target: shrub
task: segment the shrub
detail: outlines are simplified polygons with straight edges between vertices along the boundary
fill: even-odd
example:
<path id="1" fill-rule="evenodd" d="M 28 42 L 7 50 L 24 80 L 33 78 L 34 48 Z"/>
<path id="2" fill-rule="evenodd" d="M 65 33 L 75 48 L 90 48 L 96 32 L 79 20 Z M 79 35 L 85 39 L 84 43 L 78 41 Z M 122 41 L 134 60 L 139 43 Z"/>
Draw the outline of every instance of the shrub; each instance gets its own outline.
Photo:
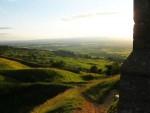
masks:
<path id="1" fill-rule="evenodd" d="M 98 73 L 98 71 L 99 71 L 97 66 L 95 65 L 93 66 L 91 66 L 90 71 L 92 73 Z"/>
<path id="2" fill-rule="evenodd" d="M 105 69 L 106 67 L 105 74 L 109 76 L 111 75 L 118 74 L 120 73 L 120 67 L 119 63 L 115 63 L 117 62 L 110 64 L 111 65 L 107 65 L 106 64 Z"/>

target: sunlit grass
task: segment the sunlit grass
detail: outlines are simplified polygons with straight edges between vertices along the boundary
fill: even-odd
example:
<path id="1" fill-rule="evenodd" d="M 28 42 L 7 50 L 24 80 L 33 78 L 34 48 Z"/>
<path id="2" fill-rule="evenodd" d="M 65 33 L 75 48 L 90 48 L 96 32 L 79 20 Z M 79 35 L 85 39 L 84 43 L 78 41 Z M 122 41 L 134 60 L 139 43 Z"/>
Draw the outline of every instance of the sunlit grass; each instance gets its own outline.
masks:
<path id="1" fill-rule="evenodd" d="M 109 78 L 98 80 L 91 84 L 87 85 L 87 86 L 83 92 L 84 95 L 89 99 L 94 102 L 99 103 L 103 103 L 104 100 L 107 96 L 111 90 L 116 89 L 117 89 L 120 78 L 120 76 L 118 75 L 116 76 L 114 76 Z"/>
<path id="2" fill-rule="evenodd" d="M 77 89 L 71 89 L 69 90 L 64 93 L 59 95 L 54 98 L 49 100 L 40 106 L 36 107 L 31 113 L 72 113 L 75 109 L 80 108 L 82 104 L 85 100 L 84 99 L 80 94 L 80 91 Z"/>
<path id="3" fill-rule="evenodd" d="M 19 82 L 52 82 L 56 83 L 61 82 L 83 82 L 82 78 L 77 74 L 72 72 L 67 71 L 53 68 L 31 68 L 33 69 L 29 69 L 15 70 L 0 70 L 0 72 L 1 74 L 14 79 Z"/>
<path id="4" fill-rule="evenodd" d="M 91 69 L 89 68 L 93 65 L 97 65 L 97 67 L 102 69 L 106 66 L 105 65 L 112 63 L 108 60 L 97 59 L 93 59 L 79 58 L 71 58 L 65 57 L 61 59 L 66 63 L 67 66 L 78 67 L 85 69 Z"/>
<path id="5" fill-rule="evenodd" d="M 20 69 L 29 68 L 29 67 L 18 62 L 6 59 L 2 58 L 0 58 L 0 68 L 1 70 L 6 69 Z"/>

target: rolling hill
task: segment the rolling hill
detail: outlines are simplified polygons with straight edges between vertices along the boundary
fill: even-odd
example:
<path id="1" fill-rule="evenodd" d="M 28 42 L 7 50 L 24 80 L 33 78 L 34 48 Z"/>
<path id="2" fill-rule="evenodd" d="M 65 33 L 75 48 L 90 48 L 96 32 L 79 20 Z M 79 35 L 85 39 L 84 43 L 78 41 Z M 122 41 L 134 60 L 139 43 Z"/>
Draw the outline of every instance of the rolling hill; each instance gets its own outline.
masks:
<path id="1" fill-rule="evenodd" d="M 12 59 L 16 61 L 19 61 L 32 67 L 49 67 L 59 68 L 67 70 L 74 72 L 83 71 L 89 71 L 91 67 L 91 66 L 96 65 L 98 68 L 103 70 L 105 66 L 110 64 L 114 62 L 112 61 L 111 61 L 108 59 L 101 58 L 99 59 L 97 58 L 85 57 L 81 55 L 77 55 L 74 53 L 71 54 L 73 55 L 68 55 L 69 52 L 67 51 L 61 51 L 61 55 L 56 53 L 56 51 L 41 50 L 25 48 L 17 48 L 13 47 L 1 46 L 0 49 L 0 55 L 7 58 Z M 61 50 L 57 51 L 58 52 L 60 52 L 60 51 Z M 13 51 L 15 52 L 12 52 Z M 34 66 L 33 65 L 34 63 Z"/>
<path id="2" fill-rule="evenodd" d="M 77 74 L 72 72 L 67 71 L 59 69 L 51 68 L 33 68 L 31 69 L 12 70 L 0 70 L 0 73 L 5 76 L 11 78 L 12 78 L 19 82 L 28 82 L 28 83 L 30 82 L 34 83 L 32 82 L 52 82 L 56 83 L 57 81 L 57 83 L 64 82 L 83 82 L 82 78 Z"/>
<path id="3" fill-rule="evenodd" d="M 62 93 L 51 99 L 48 99 L 47 101 L 40 105 L 35 107 L 30 113 L 106 113 L 106 112 L 109 108 L 111 103 L 112 103 L 113 98 L 113 94 L 109 92 L 112 92 L 117 89 L 116 84 L 118 84 L 119 78 L 119 76 L 115 76 L 108 78 L 104 78 L 99 81 L 92 81 L 88 83 L 81 87 L 72 88 Z M 90 94 L 90 97 L 94 97 L 93 98 L 89 98 L 89 96 Z M 110 102 L 107 102 L 108 101 Z"/>
<path id="4" fill-rule="evenodd" d="M 4 58 L 0 58 L 0 70 L 13 69 L 22 69 L 29 68 L 29 67 L 18 62 L 10 60 Z"/>
<path id="5" fill-rule="evenodd" d="M 94 59 L 82 58 L 68 57 L 56 56 L 53 54 L 47 54 L 47 51 L 40 51 L 37 56 L 34 52 L 38 53 L 38 50 L 34 51 L 35 50 L 23 49 L 16 49 L 16 53 L 14 54 L 11 47 L 9 49 L 5 48 L 6 50 L 5 52 L 6 58 L 0 57 L 0 112 L 5 113 L 88 113 L 86 112 L 93 113 L 99 113 L 108 109 L 112 103 L 113 91 L 118 89 L 119 76 L 105 76 L 104 73 L 98 74 L 100 73 L 91 73 L 88 71 L 91 66 L 94 65 L 103 70 L 105 70 L 105 65 L 113 63 L 111 61 L 104 59 Z M 17 59 L 21 56 L 20 58 L 24 58 L 24 56 L 28 56 L 25 58 L 30 58 L 26 64 L 30 64 L 34 58 L 33 54 L 36 55 L 36 60 L 37 60 L 36 64 L 43 61 L 43 63 L 48 62 L 49 56 L 50 56 L 57 61 L 61 61 L 65 62 L 65 68 L 58 67 L 54 67 L 56 68 L 50 66 L 46 67 L 34 67 L 23 64 L 25 63 L 18 62 L 21 60 L 15 60 L 15 56 L 17 56 Z M 81 71 L 78 73 L 68 71 L 68 69 L 74 69 L 80 67 L 78 68 L 87 69 Z M 14 55 L 12 59 L 11 59 L 10 55 Z M 24 55 L 24 50 L 26 51 Z M 15 50 L 15 48 L 12 49 Z"/>

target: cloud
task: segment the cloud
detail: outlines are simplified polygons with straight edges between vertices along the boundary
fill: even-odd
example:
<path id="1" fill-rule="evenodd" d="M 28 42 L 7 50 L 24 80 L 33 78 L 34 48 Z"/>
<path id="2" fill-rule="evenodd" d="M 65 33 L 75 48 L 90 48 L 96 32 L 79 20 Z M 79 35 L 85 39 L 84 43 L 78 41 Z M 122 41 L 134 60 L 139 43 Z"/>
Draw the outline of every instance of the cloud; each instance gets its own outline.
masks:
<path id="1" fill-rule="evenodd" d="M 13 29 L 11 27 L 0 27 L 0 30 L 6 30 Z"/>
<path id="2" fill-rule="evenodd" d="M 96 15 L 113 15 L 118 14 L 118 12 L 97 12 Z"/>
<path id="3" fill-rule="evenodd" d="M 0 36 L 4 36 L 9 35 L 9 33 L 0 33 Z"/>
<path id="4" fill-rule="evenodd" d="M 9 36 L 10 34 L 11 33 L 3 32 L 4 31 L 9 30 L 14 28 L 8 27 L 0 27 L 0 38 Z"/>
<path id="5" fill-rule="evenodd" d="M 114 15 L 119 13 L 117 12 L 97 12 L 95 13 L 88 13 L 76 15 L 69 17 L 65 17 L 61 19 L 64 21 L 68 21 L 77 19 L 88 18 L 97 16 L 108 15 Z"/>

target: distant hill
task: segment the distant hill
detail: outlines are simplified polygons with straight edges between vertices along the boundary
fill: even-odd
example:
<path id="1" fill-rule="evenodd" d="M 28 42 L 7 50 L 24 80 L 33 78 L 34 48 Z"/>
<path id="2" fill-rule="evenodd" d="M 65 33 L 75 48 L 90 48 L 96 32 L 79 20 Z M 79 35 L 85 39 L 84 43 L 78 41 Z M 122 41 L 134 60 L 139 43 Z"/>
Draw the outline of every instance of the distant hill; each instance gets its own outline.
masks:
<path id="1" fill-rule="evenodd" d="M 103 70 L 105 66 L 106 65 L 107 65 L 111 62 L 109 59 L 99 58 L 93 58 L 85 55 L 77 54 L 74 53 L 69 51 L 63 50 L 54 51 L 42 50 L 25 48 L 21 48 L 6 46 L 0 46 L 0 56 L 6 58 L 20 62 L 23 64 L 27 65 L 31 67 L 50 67 L 59 68 L 70 71 L 78 73 L 78 72 L 82 71 L 86 71 L 86 72 L 90 70 L 91 66 L 95 65 L 99 68 Z"/>

